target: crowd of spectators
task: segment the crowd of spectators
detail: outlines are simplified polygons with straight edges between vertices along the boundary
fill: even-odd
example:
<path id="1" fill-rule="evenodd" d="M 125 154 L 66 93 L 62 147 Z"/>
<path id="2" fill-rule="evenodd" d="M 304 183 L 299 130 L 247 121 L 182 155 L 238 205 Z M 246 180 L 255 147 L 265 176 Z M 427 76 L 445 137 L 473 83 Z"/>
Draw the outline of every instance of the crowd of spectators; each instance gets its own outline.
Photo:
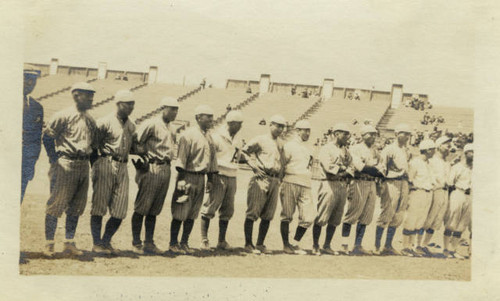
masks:
<path id="1" fill-rule="evenodd" d="M 420 110 L 423 111 L 427 109 L 432 109 L 432 104 L 426 99 L 424 100 L 420 99 L 418 95 L 413 95 L 411 98 L 407 99 L 404 103 L 405 107 L 410 107 L 416 110 Z"/>

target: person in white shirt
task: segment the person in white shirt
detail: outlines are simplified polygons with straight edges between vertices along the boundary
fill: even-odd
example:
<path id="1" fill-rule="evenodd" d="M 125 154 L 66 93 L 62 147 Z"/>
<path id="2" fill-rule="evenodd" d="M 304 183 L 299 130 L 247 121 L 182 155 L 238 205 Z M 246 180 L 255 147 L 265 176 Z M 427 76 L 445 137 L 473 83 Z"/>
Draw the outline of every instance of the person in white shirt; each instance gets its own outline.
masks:
<path id="1" fill-rule="evenodd" d="M 416 249 L 413 249 L 416 235 L 423 226 L 427 217 L 432 201 L 432 191 L 435 185 L 434 175 L 429 165 L 429 159 L 434 155 L 435 149 L 435 143 L 431 140 L 424 140 L 419 144 L 420 155 L 412 159 L 409 163 L 409 171 L 408 173 L 410 189 L 407 213 L 404 223 L 403 236 L 403 249 L 401 253 L 406 256 L 422 256 L 426 254 L 420 245 L 420 240 L 417 241 Z"/>
<path id="2" fill-rule="evenodd" d="M 215 147 L 219 173 L 213 176 L 213 185 L 208 197 L 204 201 L 201 211 L 201 225 L 202 249 L 208 250 L 210 247 L 208 237 L 208 232 L 210 221 L 215 215 L 219 210 L 219 236 L 217 248 L 225 250 L 231 249 L 225 238 L 229 221 L 232 217 L 234 212 L 234 201 L 237 185 L 237 177 L 238 163 L 242 146 L 242 141 L 238 135 L 243 122 L 243 116 L 240 111 L 230 111 L 226 117 L 226 125 L 217 130 L 212 136 Z"/>
<path id="3" fill-rule="evenodd" d="M 306 231 L 311 225 L 316 215 L 316 209 L 312 198 L 311 189 L 311 172 L 310 167 L 312 164 L 312 148 L 306 143 L 309 139 L 311 130 L 311 126 L 308 121 L 302 120 L 296 123 L 295 128 L 297 131 L 297 135 L 284 145 L 283 151 L 284 167 L 285 174 L 283 180 L 280 191 L 281 202 L 282 206 L 281 219 L 281 233 L 285 254 L 296 254 L 303 255 L 307 253 L 299 247 L 299 243 Z M 294 246 L 289 241 L 289 225 L 292 220 L 296 208 L 298 208 L 299 214 L 299 221 L 294 238 Z"/>

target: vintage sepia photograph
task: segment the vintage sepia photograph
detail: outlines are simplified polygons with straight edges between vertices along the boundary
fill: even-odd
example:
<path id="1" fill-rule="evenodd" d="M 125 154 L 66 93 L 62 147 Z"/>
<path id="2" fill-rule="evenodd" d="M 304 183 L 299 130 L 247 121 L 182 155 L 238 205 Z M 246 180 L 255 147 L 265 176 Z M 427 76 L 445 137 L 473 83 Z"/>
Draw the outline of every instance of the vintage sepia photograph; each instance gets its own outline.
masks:
<path id="1" fill-rule="evenodd" d="M 168 1 L 136 2 L 28 1 L 24 15 L 22 62 L 16 71 L 22 81 L 22 110 L 16 113 L 22 122 L 19 189 L 18 275 L 27 281 L 35 276 L 157 277 L 211 279 L 426 280 L 469 284 L 476 247 L 476 195 L 475 151 L 482 146 L 476 141 L 478 105 L 476 86 L 476 19 L 488 8 L 466 1 L 453 4 L 426 1 L 403 3 L 385 1 L 319 2 L 214 1 Z"/>

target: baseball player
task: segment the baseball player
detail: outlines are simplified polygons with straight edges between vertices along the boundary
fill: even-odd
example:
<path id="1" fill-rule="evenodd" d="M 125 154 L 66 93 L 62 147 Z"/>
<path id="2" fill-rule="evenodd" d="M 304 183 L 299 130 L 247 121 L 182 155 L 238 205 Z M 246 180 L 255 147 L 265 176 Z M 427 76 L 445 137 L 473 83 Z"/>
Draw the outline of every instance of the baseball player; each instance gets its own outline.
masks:
<path id="1" fill-rule="evenodd" d="M 432 202 L 432 193 L 435 183 L 434 176 L 428 160 L 434 155 L 435 145 L 431 139 L 421 141 L 419 145 L 420 155 L 415 157 L 410 160 L 408 173 L 409 189 L 408 206 L 403 232 L 403 248 L 401 251 L 402 255 L 413 257 L 414 256 L 422 256 L 427 255 L 421 246 L 421 240 L 418 240 L 415 250 L 413 247 L 415 238 L 424 225 Z"/>
<path id="2" fill-rule="evenodd" d="M 450 169 L 450 164 L 447 159 L 451 145 L 451 137 L 443 136 L 436 140 L 436 152 L 433 157 L 429 160 L 429 164 L 435 179 L 435 184 L 433 192 L 431 208 L 430 209 L 426 220 L 424 224 L 425 234 L 423 242 L 423 251 L 430 255 L 429 244 L 436 229 L 439 230 L 444 221 L 444 215 L 447 209 L 449 200 L 448 199 L 448 188 L 446 183 Z M 419 237 L 423 235 L 421 234 L 419 233 Z"/>
<path id="3" fill-rule="evenodd" d="M 473 144 L 468 144 L 464 146 L 464 159 L 451 168 L 447 183 L 450 187 L 451 192 L 449 198 L 449 207 L 446 213 L 445 218 L 444 247 L 443 254 L 450 258 L 456 258 L 463 259 L 464 257 L 457 252 L 457 247 L 463 231 L 471 224 L 471 219 L 472 203 L 471 205 L 472 181 L 473 153 Z"/>
<path id="4" fill-rule="evenodd" d="M 64 245 L 64 251 L 73 255 L 83 255 L 82 251 L 76 248 L 74 238 L 79 218 L 83 213 L 86 205 L 89 182 L 89 157 L 95 147 L 96 137 L 96 124 L 93 118 L 87 112 L 91 107 L 95 90 L 90 84 L 83 82 L 72 85 L 71 92 L 76 106 L 57 112 L 47 124 L 44 131 L 43 142 L 47 152 L 51 166 L 49 173 L 51 180 L 51 194 L 46 206 L 45 231 L 45 237 L 47 242 L 44 254 L 51 257 L 54 253 L 54 239 L 58 219 L 64 211 L 66 215 L 66 241 Z"/>
<path id="5" fill-rule="evenodd" d="M 339 254 L 331 249 L 331 242 L 336 228 L 341 222 L 347 197 L 348 182 L 352 176 L 354 172 L 352 165 L 352 158 L 347 148 L 350 136 L 350 130 L 346 124 L 340 123 L 334 126 L 333 131 L 334 139 L 323 146 L 320 151 L 319 159 L 322 169 L 322 181 L 320 185 L 318 193 L 317 216 L 314 223 L 313 230 L 313 255 L 320 255 L 319 242 L 322 227 L 327 225 L 325 241 L 321 252 L 331 255 Z"/>
<path id="6" fill-rule="evenodd" d="M 36 85 L 37 79 L 40 75 L 40 71 L 30 65 L 24 68 L 23 99 L 23 122 L 22 145 L 22 168 L 21 191 L 21 204 L 29 181 L 33 179 L 35 171 L 35 165 L 39 157 L 41 149 L 41 141 L 44 115 L 43 106 L 29 95 L 34 89 Z"/>
<path id="7" fill-rule="evenodd" d="M 189 247 L 188 241 L 194 222 L 198 215 L 202 204 L 205 190 L 205 174 L 207 179 L 206 189 L 209 194 L 213 187 L 213 178 L 215 173 L 217 173 L 217 163 L 215 146 L 210 133 L 207 131 L 213 126 L 213 117 L 214 113 L 211 107 L 207 105 L 199 105 L 195 110 L 195 115 L 197 124 L 183 132 L 179 140 L 177 160 L 176 168 L 178 172 L 176 183 L 176 190 L 173 195 L 171 208 L 173 218 L 171 224 L 171 229 L 170 250 L 175 253 L 185 253 L 190 254 L 195 251 Z M 178 243 L 178 236 L 181 224 L 183 224 L 183 231 L 180 246 Z"/>
<path id="8" fill-rule="evenodd" d="M 349 254 L 349 240 L 351 226 L 357 222 L 354 247 L 352 253 L 356 255 L 367 255 L 372 253 L 362 248 L 362 242 L 366 227 L 372 222 L 375 207 L 375 203 L 377 191 L 375 181 L 384 175 L 380 172 L 384 169 L 380 164 L 380 156 L 374 145 L 377 133 L 377 130 L 371 125 L 364 125 L 361 129 L 361 133 L 363 141 L 350 147 L 350 153 L 353 159 L 353 165 L 355 169 L 354 181 L 351 183 L 350 188 L 352 192 L 352 197 L 348 199 L 348 207 L 344 219 L 342 231 L 342 238 L 343 242 L 342 247 L 344 253 Z"/>
<path id="9" fill-rule="evenodd" d="M 403 221 L 408 202 L 408 171 L 409 151 L 407 145 L 411 132 L 410 127 L 406 124 L 398 124 L 395 129 L 396 138 L 393 143 L 386 146 L 381 153 L 381 163 L 385 176 L 384 182 L 381 189 L 381 212 L 377 222 L 375 245 L 375 254 L 388 255 L 401 255 L 397 250 L 393 248 L 392 243 L 397 227 L 399 227 Z M 381 240 L 384 230 L 388 226 L 384 249 L 380 251 Z"/>
<path id="10" fill-rule="evenodd" d="M 243 149 L 243 153 L 247 155 L 247 162 L 254 174 L 248 183 L 246 217 L 244 225 L 245 241 L 245 251 L 251 253 L 260 253 L 269 254 L 270 252 L 264 244 L 265 238 L 269 228 L 270 222 L 273 218 L 276 210 L 282 173 L 282 153 L 283 143 L 279 137 L 285 128 L 286 123 L 285 118 L 280 115 L 275 115 L 270 118 L 270 133 L 253 138 Z M 255 247 L 252 241 L 253 224 L 259 217 L 261 220 L 257 242 Z"/>
<path id="11" fill-rule="evenodd" d="M 111 244 L 111 239 L 118 229 L 127 212 L 128 204 L 129 180 L 127 167 L 128 155 L 137 138 L 135 124 L 128 119 L 134 108 L 135 100 L 133 93 L 127 90 L 116 91 L 115 98 L 117 108 L 116 112 L 97 120 L 97 128 L 98 146 L 95 153 L 99 158 L 91 158 L 93 191 L 90 223 L 93 240 L 93 252 L 102 253 L 116 253 Z M 102 219 L 109 209 L 110 217 L 106 224 L 104 234 L 101 238 Z"/>
<path id="12" fill-rule="evenodd" d="M 284 172 L 285 173 L 280 190 L 281 203 L 282 207 L 281 218 L 281 233 L 285 254 L 296 254 L 303 255 L 307 253 L 299 247 L 299 243 L 306 231 L 312 224 L 316 215 L 316 209 L 312 199 L 311 186 L 311 174 L 310 167 L 312 163 L 312 149 L 306 144 L 310 137 L 311 127 L 309 122 L 305 120 L 301 120 L 296 123 L 297 135 L 288 142 L 284 144 L 283 150 Z M 295 232 L 294 241 L 293 246 L 289 241 L 289 225 L 292 220 L 296 208 L 298 208 L 299 214 L 299 222 Z"/>
<path id="13" fill-rule="evenodd" d="M 215 147 L 219 173 L 213 175 L 213 181 L 212 188 L 208 197 L 203 204 L 201 211 L 201 227 L 202 249 L 209 249 L 208 232 L 210 221 L 215 215 L 219 210 L 219 236 L 217 248 L 228 250 L 230 247 L 225 238 L 229 221 L 233 215 L 234 211 L 234 201 L 237 185 L 237 173 L 238 167 L 236 163 L 239 159 L 242 146 L 242 141 L 237 134 L 240 130 L 243 122 L 243 117 L 240 111 L 230 111 L 226 117 L 226 126 L 222 127 L 216 132 L 212 136 Z"/>
<path id="14" fill-rule="evenodd" d="M 153 254 L 159 254 L 164 253 L 154 244 L 154 233 L 156 222 L 156 217 L 161 213 L 167 193 L 169 185 L 171 173 L 171 161 L 174 156 L 175 133 L 172 127 L 172 123 L 176 118 L 179 106 L 177 100 L 171 97 L 165 97 L 160 100 L 160 105 L 163 109 L 162 114 L 157 117 L 146 120 L 137 129 L 137 152 L 143 155 L 143 159 L 131 160 L 136 168 L 136 175 L 135 180 L 138 185 L 138 192 L 135 200 L 134 211 L 131 221 L 133 241 L 132 242 L 134 252 L 138 253 Z M 142 244 L 141 237 L 142 226 L 143 222 L 145 227 L 145 236 L 144 245 Z"/>

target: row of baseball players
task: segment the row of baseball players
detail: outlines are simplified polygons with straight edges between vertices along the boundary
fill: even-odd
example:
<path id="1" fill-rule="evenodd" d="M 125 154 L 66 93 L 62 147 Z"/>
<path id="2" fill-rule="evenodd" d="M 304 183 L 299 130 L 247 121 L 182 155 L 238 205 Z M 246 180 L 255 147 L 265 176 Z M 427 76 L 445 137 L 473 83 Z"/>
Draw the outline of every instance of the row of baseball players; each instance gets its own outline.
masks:
<path id="1" fill-rule="evenodd" d="M 332 140 L 321 148 L 318 158 L 321 174 L 317 180 L 311 180 L 312 149 L 306 144 L 312 129 L 307 121 L 296 122 L 296 136 L 286 142 L 280 138 L 287 121 L 280 115 L 271 116 L 269 134 L 257 136 L 243 147 L 237 134 L 244 122 L 240 111 L 230 111 L 226 117 L 227 125 L 211 131 L 214 111 L 208 106 L 200 105 L 195 109 L 196 124 L 184 131 L 177 139 L 171 124 L 175 120 L 180 104 L 173 98 L 161 99 L 162 115 L 142 122 L 138 127 L 128 118 L 134 108 L 135 100 L 133 93 L 126 90 L 118 91 L 115 96 L 117 111 L 96 121 L 88 114 L 96 90 L 88 83 L 77 83 L 70 89 L 76 106 L 56 113 L 45 126 L 43 140 L 50 162 L 51 193 L 46 207 L 45 234 L 47 242 L 44 254 L 51 256 L 54 252 L 54 237 L 59 216 L 66 212 L 66 239 L 63 250 L 77 256 L 83 253 L 75 246 L 74 238 L 78 220 L 86 206 L 90 172 L 93 186 L 91 215 L 91 229 L 95 253 L 116 253 L 110 242 L 127 213 L 129 186 L 127 167 L 129 154 L 139 155 L 142 159 L 132 160 L 137 170 L 135 179 L 139 189 L 135 200 L 132 221 L 132 244 L 135 252 L 157 254 L 163 253 L 154 243 L 155 222 L 164 204 L 174 163 L 177 174 L 171 205 L 170 252 L 188 254 L 194 251 L 189 245 L 189 239 L 194 223 L 201 211 L 202 249 L 209 249 L 208 230 L 211 219 L 219 212 L 219 228 L 218 249 L 230 249 L 226 236 L 229 221 L 233 215 L 238 162 L 245 161 L 254 173 L 248 184 L 246 217 L 244 225 L 245 251 L 252 253 L 270 253 L 264 242 L 280 198 L 282 208 L 280 229 L 286 254 L 305 254 L 299 243 L 308 228 L 313 227 L 313 254 L 337 254 L 331 247 L 334 230 L 342 223 L 342 253 L 371 254 L 362 247 L 363 236 L 374 215 L 376 192 L 375 179 L 383 179 L 381 195 L 381 212 L 377 222 L 375 253 L 416 256 L 430 252 L 426 247 L 435 231 L 445 222 L 444 245 L 447 256 L 453 257 L 461 234 L 470 224 L 470 201 L 472 158 L 472 144 L 464 148 L 464 160 L 451 168 L 445 160 L 450 141 L 444 136 L 435 143 L 427 139 L 420 144 L 420 155 L 409 161 L 407 143 L 411 130 L 404 124 L 396 127 L 396 141 L 379 153 L 373 146 L 377 130 L 369 125 L 362 128 L 363 142 L 347 148 L 350 132 L 345 124 L 335 124 Z M 404 249 L 400 252 L 393 248 L 392 243 L 396 229 L 403 223 Z M 297 208 L 299 221 L 292 244 L 289 238 L 289 225 Z M 356 229 L 354 248 L 350 250 L 348 244 L 351 226 L 355 223 Z M 256 245 L 252 235 L 254 224 L 260 218 Z M 327 227 L 323 247 L 318 246 L 323 225 Z M 381 240 L 385 227 L 387 231 L 385 246 L 381 251 Z M 102 222 L 108 211 L 110 215 L 101 236 Z M 143 222 L 145 226 L 144 242 L 141 238 Z M 421 240 L 425 229 L 427 234 L 422 246 Z M 345 203 L 349 205 L 344 217 Z M 174 151 L 177 142 L 176 161 Z M 205 191 L 209 196 L 204 200 Z"/>

